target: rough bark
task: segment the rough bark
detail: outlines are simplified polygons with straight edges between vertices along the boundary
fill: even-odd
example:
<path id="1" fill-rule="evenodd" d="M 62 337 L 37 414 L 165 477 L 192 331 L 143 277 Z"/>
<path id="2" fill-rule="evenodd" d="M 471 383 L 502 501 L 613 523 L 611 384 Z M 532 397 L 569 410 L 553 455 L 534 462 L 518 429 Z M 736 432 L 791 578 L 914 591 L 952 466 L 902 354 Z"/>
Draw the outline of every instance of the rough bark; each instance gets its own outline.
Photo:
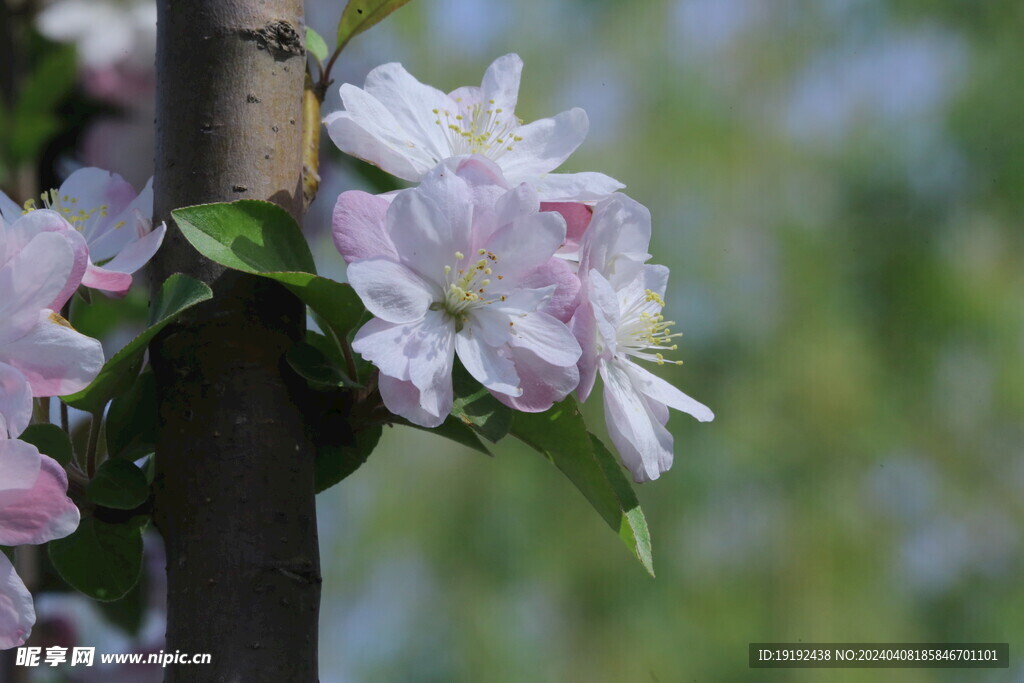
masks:
<path id="1" fill-rule="evenodd" d="M 320 581 L 314 498 L 314 455 L 299 407 L 303 388 L 290 373 L 282 355 L 303 333 L 306 313 L 299 302 L 275 283 L 225 270 L 198 255 L 173 226 L 169 211 L 182 206 L 244 198 L 270 199 L 299 217 L 302 211 L 301 109 L 305 61 L 302 0 L 159 0 L 155 216 L 169 225 L 166 242 L 154 265 L 154 288 L 172 273 L 182 272 L 210 284 L 216 297 L 167 331 L 151 346 L 151 362 L 157 377 L 161 429 L 157 450 L 155 520 L 166 541 L 168 562 L 168 615 L 166 652 L 212 653 L 212 665 L 168 667 L 167 681 L 316 681 Z"/>

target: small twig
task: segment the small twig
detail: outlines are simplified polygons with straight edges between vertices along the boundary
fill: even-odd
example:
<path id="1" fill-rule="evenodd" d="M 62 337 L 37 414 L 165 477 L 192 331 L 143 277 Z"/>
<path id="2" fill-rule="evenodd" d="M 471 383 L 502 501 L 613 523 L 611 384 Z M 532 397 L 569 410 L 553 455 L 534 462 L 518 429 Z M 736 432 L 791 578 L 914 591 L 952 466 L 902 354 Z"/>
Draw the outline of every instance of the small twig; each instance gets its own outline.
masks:
<path id="1" fill-rule="evenodd" d="M 69 420 L 69 410 L 67 405 L 62 400 L 59 405 L 60 407 L 60 425 L 63 431 L 70 435 Z"/>

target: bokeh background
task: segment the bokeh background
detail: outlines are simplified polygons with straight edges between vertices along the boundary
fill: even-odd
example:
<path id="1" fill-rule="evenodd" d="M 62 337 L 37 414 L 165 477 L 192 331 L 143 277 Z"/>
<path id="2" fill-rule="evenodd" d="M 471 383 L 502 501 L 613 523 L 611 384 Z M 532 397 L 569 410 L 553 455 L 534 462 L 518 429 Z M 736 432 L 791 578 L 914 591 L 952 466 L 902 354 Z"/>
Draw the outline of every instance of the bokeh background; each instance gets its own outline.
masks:
<path id="1" fill-rule="evenodd" d="M 663 375 L 716 411 L 709 425 L 675 413 L 676 464 L 661 480 L 638 488 L 654 539 L 656 579 L 650 578 L 556 468 L 514 443 L 501 443 L 493 460 L 417 431 L 392 428 L 364 468 L 319 499 L 324 581 L 320 664 L 324 683 L 382 681 L 1024 681 L 1024 561 L 1024 306 L 1024 86 L 1024 3 L 951 0 L 654 0 L 632 4 L 610 0 L 415 0 L 392 18 L 353 41 L 340 60 L 335 78 L 361 85 L 368 70 L 385 61 L 401 61 L 418 79 L 446 90 L 477 82 L 492 58 L 515 51 L 526 61 L 518 115 L 529 120 L 581 105 L 590 115 L 590 136 L 564 170 L 600 170 L 619 179 L 654 215 L 653 257 L 673 269 L 665 312 L 680 324 L 682 367 L 664 367 Z M 147 150 L 152 114 L 151 40 L 138 39 L 107 64 L 87 63 L 88 45 L 77 39 L 78 77 L 65 94 L 56 129 L 31 157 L 41 178 L 59 177 L 80 164 L 102 165 L 141 185 L 152 172 Z M 1016 661 L 1010 670 L 749 670 L 746 644 L 761 641 L 909 642 L 1008 641 Z M 330 210 L 344 189 L 381 189 L 380 178 L 333 149 L 325 135 L 322 190 L 306 221 L 323 273 L 344 276 L 329 238 Z M 77 618 L 95 623 L 84 640 L 136 645 L 161 634 L 158 596 L 135 637 L 74 602 Z M 309 0 L 308 23 L 330 37 L 343 3 Z M 35 36 L 26 74 L 56 48 Z M 48 596 L 53 619 L 71 610 L 74 597 Z M 588 416 L 601 432 L 598 400 Z M 339 106 L 334 87 L 325 110 Z"/>

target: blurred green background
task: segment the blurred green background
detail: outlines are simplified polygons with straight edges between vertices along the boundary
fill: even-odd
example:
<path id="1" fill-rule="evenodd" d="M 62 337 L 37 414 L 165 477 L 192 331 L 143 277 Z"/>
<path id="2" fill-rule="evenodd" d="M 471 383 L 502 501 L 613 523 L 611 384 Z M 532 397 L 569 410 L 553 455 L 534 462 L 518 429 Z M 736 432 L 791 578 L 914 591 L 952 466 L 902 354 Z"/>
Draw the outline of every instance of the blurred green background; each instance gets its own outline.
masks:
<path id="1" fill-rule="evenodd" d="M 334 76 L 358 85 L 377 64 L 399 60 L 419 79 L 445 90 L 477 82 L 494 57 L 517 51 L 526 61 L 518 114 L 528 121 L 580 105 L 590 114 L 590 136 L 562 170 L 599 170 L 619 179 L 654 215 L 653 259 L 673 268 L 665 314 L 678 322 L 682 367 L 664 366 L 658 372 L 716 411 L 709 425 L 675 413 L 676 465 L 658 481 L 638 488 L 654 540 L 656 580 L 649 577 L 569 482 L 539 455 L 505 442 L 492 460 L 419 431 L 392 428 L 364 468 L 319 499 L 323 573 L 321 681 L 340 682 L 529 681 L 1023 681 L 1024 457 L 1024 86 L 1024 3 L 989 0 L 646 0 L 417 0 L 351 43 Z M 15 134 L 0 137 L 3 159 L 36 157 L 44 188 L 78 162 L 106 166 L 140 186 L 151 173 L 152 84 L 130 72 L 131 96 L 95 79 L 58 112 L 60 121 L 26 116 L 41 140 L 72 127 L 39 149 L 14 149 Z M 1010 642 L 1010 670 L 749 670 L 748 642 Z M 321 272 L 343 278 L 343 266 L 329 239 L 330 212 L 341 190 L 375 187 L 365 167 L 335 151 L 324 135 L 323 187 L 306 220 Z M 41 102 L 67 83 L 69 56 L 32 37 L 31 82 Z M 307 0 L 309 24 L 330 37 L 343 2 Z M 106 329 L 83 310 L 77 325 L 99 336 Z M 603 434 L 599 399 L 586 406 L 593 429 Z M 162 634 L 157 610 L 144 632 Z M 88 632 L 89 645 L 101 645 L 98 625 Z M 339 107 L 334 86 L 324 111 Z M 141 317 L 144 292 L 130 298 Z M 120 640 L 105 651 L 128 651 Z"/>
<path id="2" fill-rule="evenodd" d="M 673 268 L 665 313 L 680 324 L 682 366 L 661 373 L 715 410 L 717 420 L 705 426 L 675 412 L 676 465 L 661 480 L 638 488 L 653 534 L 657 579 L 649 578 L 560 473 L 536 455 L 509 442 L 492 461 L 424 434 L 395 428 L 363 469 L 320 499 L 325 581 L 321 644 L 324 680 L 350 681 L 991 681 L 1024 680 L 1024 666 L 1006 670 L 749 670 L 746 644 L 757 641 L 1008 641 L 1016 658 L 1024 641 L 1021 539 L 1024 424 L 1024 234 L 1024 93 L 1020 79 L 1024 4 L 957 0 L 839 1 L 685 0 L 630 3 L 601 0 L 518 1 L 416 0 L 380 27 L 353 42 L 338 78 L 358 84 L 377 63 L 400 60 L 417 78 L 445 90 L 477 82 L 491 59 L 514 50 L 526 61 L 518 114 L 527 121 L 580 105 L 590 114 L 591 135 L 564 169 L 604 171 L 620 180 L 654 215 L 653 259 Z M 345 164 L 309 218 L 326 226 L 336 192 L 360 184 Z M 327 2 L 310 6 L 310 22 L 328 34 L 337 9 Z M 326 269 L 339 260 L 327 240 L 317 257 Z M 601 401 L 592 399 L 589 416 L 600 431 Z"/>

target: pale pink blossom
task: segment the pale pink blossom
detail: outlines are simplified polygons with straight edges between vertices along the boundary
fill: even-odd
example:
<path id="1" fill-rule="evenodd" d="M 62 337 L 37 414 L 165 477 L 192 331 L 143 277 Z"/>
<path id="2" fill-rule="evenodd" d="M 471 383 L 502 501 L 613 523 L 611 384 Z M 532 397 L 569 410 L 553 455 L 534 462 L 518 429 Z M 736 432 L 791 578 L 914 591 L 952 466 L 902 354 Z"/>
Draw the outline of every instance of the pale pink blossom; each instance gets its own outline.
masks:
<path id="1" fill-rule="evenodd" d="M 339 197 L 334 216 L 335 242 L 348 264 L 348 279 L 374 317 L 358 331 L 352 347 L 380 369 L 380 392 L 390 411 L 428 428 L 441 424 L 453 407 L 452 369 L 456 355 L 472 376 L 504 403 L 523 411 L 543 411 L 572 391 L 578 383 L 579 346 L 564 323 L 575 307 L 579 282 L 564 262 L 552 256 L 565 239 L 565 222 L 557 213 L 539 211 L 537 192 L 525 183 L 511 189 L 496 165 L 482 157 L 474 156 L 440 165 L 424 177 L 421 186 L 397 193 L 392 202 L 361 192 L 345 192 Z"/>
<path id="2" fill-rule="evenodd" d="M 43 207 L 58 213 L 83 236 L 88 249 L 87 266 L 81 280 L 81 285 L 101 290 L 115 296 L 123 296 L 132 285 L 132 274 L 148 262 L 160 247 L 166 230 L 164 223 L 154 229 L 151 221 L 153 196 L 151 180 L 139 194 L 119 175 L 96 168 L 89 167 L 76 170 L 64 181 L 59 189 L 46 192 L 41 196 L 42 207 L 37 208 L 35 200 L 30 200 L 20 207 L 0 192 L 0 215 L 10 222 L 23 214 L 30 214 Z"/>
<path id="3" fill-rule="evenodd" d="M 601 173 L 552 174 L 584 140 L 590 123 L 584 110 L 577 108 L 526 124 L 515 115 L 523 61 L 516 54 L 509 54 L 495 60 L 488 68 L 479 87 L 461 87 L 448 94 L 415 80 L 398 62 L 381 65 L 368 73 L 363 90 L 348 83 L 339 89 L 345 109 L 328 115 L 324 120 L 330 137 L 342 151 L 375 165 L 393 175 L 417 183 L 442 160 L 479 153 L 496 163 L 512 186 L 528 181 L 544 201 L 596 201 L 623 187 L 621 183 Z"/>
<path id="4" fill-rule="evenodd" d="M 675 335 L 662 314 L 669 270 L 663 266 L 646 264 L 651 231 L 650 216 L 646 208 L 624 195 L 616 194 L 597 204 L 581 241 L 579 271 L 582 284 L 582 300 L 570 324 L 582 347 L 578 396 L 586 401 L 599 373 L 603 380 L 605 416 L 609 434 L 627 468 L 637 482 L 653 481 L 670 468 L 673 458 L 673 437 L 665 427 L 670 407 L 687 413 L 703 422 L 713 420 L 713 411 L 634 362 L 641 359 L 661 365 L 669 362 L 663 354 L 676 350 Z"/>
<path id="5" fill-rule="evenodd" d="M 79 524 L 79 510 L 67 496 L 68 479 L 63 469 L 55 460 L 39 453 L 35 446 L 14 439 L 0 439 L 0 546 L 34 545 L 70 535 Z M 23 645 L 35 621 L 35 614 L 31 595 L 6 555 L 0 551 L 0 650 Z"/>
<path id="6" fill-rule="evenodd" d="M 31 416 L 32 398 L 65 395 L 81 390 L 93 380 L 103 363 L 103 353 L 99 342 L 77 332 L 55 312 L 78 287 L 85 265 L 82 259 L 81 237 L 53 210 L 32 211 L 9 226 L 0 216 L 0 426 L 0 439 L 15 437 L 26 427 Z"/>

